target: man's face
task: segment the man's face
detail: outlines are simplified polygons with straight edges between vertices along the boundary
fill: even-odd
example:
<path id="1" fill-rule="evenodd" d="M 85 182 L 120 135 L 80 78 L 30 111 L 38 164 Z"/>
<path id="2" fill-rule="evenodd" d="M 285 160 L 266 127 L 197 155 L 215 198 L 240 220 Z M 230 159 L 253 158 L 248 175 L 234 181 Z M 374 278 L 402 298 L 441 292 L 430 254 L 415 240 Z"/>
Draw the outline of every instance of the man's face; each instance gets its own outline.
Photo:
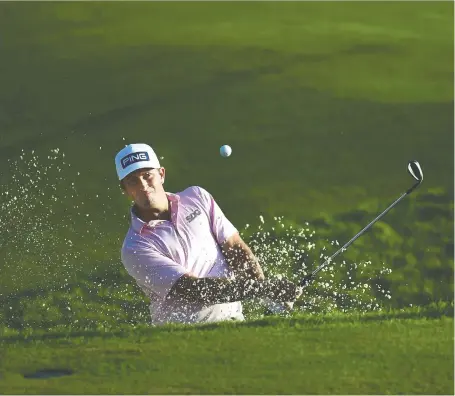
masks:
<path id="1" fill-rule="evenodd" d="M 156 203 L 158 200 L 160 195 L 164 193 L 163 182 L 164 182 L 165 170 L 164 168 L 154 169 L 147 168 L 145 169 L 140 169 L 131 173 L 123 179 L 121 184 L 125 192 L 130 198 L 134 200 L 136 206 L 145 210 L 154 208 Z"/>

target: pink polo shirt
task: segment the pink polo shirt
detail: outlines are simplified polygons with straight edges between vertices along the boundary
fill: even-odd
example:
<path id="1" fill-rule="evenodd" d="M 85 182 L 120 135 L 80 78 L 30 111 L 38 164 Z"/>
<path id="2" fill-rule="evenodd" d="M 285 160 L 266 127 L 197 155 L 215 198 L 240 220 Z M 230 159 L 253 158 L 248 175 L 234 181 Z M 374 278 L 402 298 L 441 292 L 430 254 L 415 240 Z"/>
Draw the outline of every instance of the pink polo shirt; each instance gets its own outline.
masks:
<path id="1" fill-rule="evenodd" d="M 176 281 L 184 274 L 191 274 L 197 277 L 227 278 L 234 277 L 219 246 L 237 231 L 208 192 L 201 187 L 193 186 L 177 194 L 166 193 L 170 204 L 171 221 L 157 220 L 146 223 L 141 220 L 131 211 L 131 224 L 124 241 L 121 252 L 122 262 L 128 272 L 151 300 L 150 308 L 153 324 L 162 324 L 170 322 L 188 323 L 209 322 L 235 319 L 243 321 L 242 306 L 240 302 L 209 305 L 194 303 L 184 303 L 177 299 L 165 298 Z"/>

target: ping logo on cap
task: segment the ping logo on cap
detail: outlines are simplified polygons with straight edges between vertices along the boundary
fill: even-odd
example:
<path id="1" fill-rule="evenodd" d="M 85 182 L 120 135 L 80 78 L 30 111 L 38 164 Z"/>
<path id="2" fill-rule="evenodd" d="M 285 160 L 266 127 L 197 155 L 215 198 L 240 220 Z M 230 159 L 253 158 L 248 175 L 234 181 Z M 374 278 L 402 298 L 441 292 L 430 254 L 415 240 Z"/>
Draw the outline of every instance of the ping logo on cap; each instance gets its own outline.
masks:
<path id="1" fill-rule="evenodd" d="M 147 152 L 138 152 L 134 153 L 131 153 L 121 159 L 121 164 L 123 169 L 124 169 L 128 166 L 137 162 L 148 161 L 149 161 L 149 156 Z"/>

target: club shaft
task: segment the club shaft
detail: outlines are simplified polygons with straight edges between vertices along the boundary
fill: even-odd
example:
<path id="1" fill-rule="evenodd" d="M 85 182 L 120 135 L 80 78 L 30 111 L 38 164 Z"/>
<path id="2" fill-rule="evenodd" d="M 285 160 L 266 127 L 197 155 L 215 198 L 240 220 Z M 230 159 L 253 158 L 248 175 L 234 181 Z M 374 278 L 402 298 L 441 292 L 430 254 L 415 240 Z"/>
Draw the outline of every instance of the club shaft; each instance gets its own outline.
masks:
<path id="1" fill-rule="evenodd" d="M 310 276 L 305 277 L 300 283 L 302 286 L 307 285 L 312 278 L 320 271 L 333 261 L 332 260 L 342 252 L 356 240 L 376 222 L 386 214 L 397 204 L 406 196 L 412 192 L 421 182 L 415 184 L 398 198 L 387 208 L 374 219 L 345 244 L 322 264 L 313 271 Z"/>

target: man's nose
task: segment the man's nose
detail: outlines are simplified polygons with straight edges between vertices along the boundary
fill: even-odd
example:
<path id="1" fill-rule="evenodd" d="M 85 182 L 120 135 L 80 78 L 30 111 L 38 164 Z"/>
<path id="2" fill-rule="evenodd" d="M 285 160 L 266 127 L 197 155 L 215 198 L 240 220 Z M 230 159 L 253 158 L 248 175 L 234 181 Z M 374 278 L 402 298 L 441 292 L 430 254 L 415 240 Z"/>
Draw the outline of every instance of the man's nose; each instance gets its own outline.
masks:
<path id="1" fill-rule="evenodd" d="M 149 186 L 147 181 L 144 179 L 140 178 L 139 181 L 139 185 L 140 189 L 144 191 L 148 189 Z"/>

